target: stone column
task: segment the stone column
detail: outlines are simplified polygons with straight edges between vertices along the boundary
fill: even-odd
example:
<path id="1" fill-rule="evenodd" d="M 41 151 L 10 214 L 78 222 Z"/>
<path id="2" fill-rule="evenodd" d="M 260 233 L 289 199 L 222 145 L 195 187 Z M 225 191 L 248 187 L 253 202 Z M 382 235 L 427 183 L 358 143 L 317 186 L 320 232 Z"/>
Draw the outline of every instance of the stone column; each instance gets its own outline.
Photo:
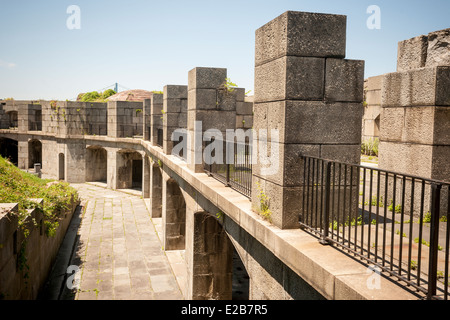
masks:
<path id="1" fill-rule="evenodd" d="M 226 129 L 235 129 L 236 121 L 236 105 L 237 101 L 244 101 L 244 93 L 245 89 L 235 89 L 231 91 L 227 90 L 224 86 L 227 78 L 227 69 L 221 68 L 210 68 L 198 67 L 189 71 L 188 78 L 188 118 L 187 122 L 188 136 L 188 158 L 187 156 L 188 167 L 195 172 L 203 172 L 204 168 L 203 161 L 203 135 L 205 131 L 212 129 L 222 133 L 224 140 Z"/>
<path id="2" fill-rule="evenodd" d="M 384 75 L 382 89 L 382 103 L 380 157 L 380 168 L 438 180 L 450 181 L 450 168 L 447 163 L 450 156 L 450 136 L 449 132 L 450 122 L 450 56 L 448 45 L 450 41 L 450 29 L 430 33 L 428 36 L 420 36 L 399 43 L 398 64 L 398 72 Z M 434 42 L 447 33 L 447 50 L 441 52 L 441 58 L 439 58 L 440 46 L 434 46 Z M 428 39 L 433 42 L 428 45 Z"/>
<path id="3" fill-rule="evenodd" d="M 150 119 L 151 137 L 150 141 L 153 146 L 158 145 L 158 130 L 162 130 L 163 126 L 162 122 L 163 114 L 162 112 L 163 108 L 163 94 L 156 94 L 154 93 L 151 100 L 150 111 Z"/>
<path id="4" fill-rule="evenodd" d="M 150 188 L 151 184 L 150 178 L 151 176 L 151 169 L 152 169 L 150 157 L 146 154 L 143 159 L 143 167 L 142 188 L 142 194 L 143 198 L 150 198 L 151 192 Z"/>
<path id="5" fill-rule="evenodd" d="M 66 181 L 70 183 L 84 183 L 86 174 L 85 173 L 85 166 L 86 145 L 84 141 L 72 140 L 74 141 L 67 141 L 66 146 L 65 158 L 67 170 Z"/>
<path id="6" fill-rule="evenodd" d="M 124 115 L 123 113 L 123 109 L 118 108 L 118 102 L 116 101 L 109 101 L 107 105 L 107 132 L 109 137 L 114 137 L 116 138 L 121 137 L 120 128 L 120 122 Z"/>
<path id="7" fill-rule="evenodd" d="M 150 216 L 153 218 L 162 218 L 162 187 L 163 181 L 162 174 L 162 170 L 159 165 L 153 161 L 150 168 Z"/>
<path id="8" fill-rule="evenodd" d="M 172 179 L 163 171 L 162 192 L 162 215 L 163 237 L 163 246 L 165 250 L 185 250 L 186 223 L 186 204 L 182 193 L 176 181 Z"/>
<path id="9" fill-rule="evenodd" d="M 187 129 L 187 86 L 169 85 L 164 87 L 164 93 L 163 108 L 164 112 L 163 117 L 163 128 L 164 132 L 163 149 L 164 153 L 168 154 L 172 154 L 172 150 L 174 145 L 174 141 L 172 141 L 172 135 L 175 130 L 180 129 Z M 186 140 L 183 144 L 187 145 Z M 175 140 L 175 145 L 176 143 L 178 140 Z"/>
<path id="10" fill-rule="evenodd" d="M 151 112 L 150 114 L 151 108 L 151 99 L 145 99 L 143 102 L 143 136 L 144 140 L 150 141 L 151 139 Z"/>
<path id="11" fill-rule="evenodd" d="M 253 148 L 259 148 L 254 161 L 253 172 L 252 201 L 256 210 L 260 209 L 261 195 L 269 198 L 269 208 L 273 224 L 284 229 L 298 227 L 299 213 L 301 209 L 302 176 L 302 163 L 299 155 L 313 156 L 350 163 L 359 164 L 360 158 L 363 89 L 364 85 L 364 61 L 345 60 L 346 36 L 346 16 L 288 11 L 265 25 L 256 31 L 255 87 L 254 106 L 254 133 Z M 261 149 L 260 142 L 264 145 L 267 140 L 267 150 Z"/>

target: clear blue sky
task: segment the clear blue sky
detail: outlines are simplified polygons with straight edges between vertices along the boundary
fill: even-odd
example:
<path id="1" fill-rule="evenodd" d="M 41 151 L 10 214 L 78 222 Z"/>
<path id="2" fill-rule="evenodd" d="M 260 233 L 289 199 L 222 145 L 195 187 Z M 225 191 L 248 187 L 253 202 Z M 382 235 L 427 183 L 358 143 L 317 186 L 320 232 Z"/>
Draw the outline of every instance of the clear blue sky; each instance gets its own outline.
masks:
<path id="1" fill-rule="evenodd" d="M 205 0 L 167 0 L 163 1 L 121 0 L 96 1 L 92 0 L 14 1 L 0 0 L 0 98 L 12 97 L 16 99 L 73 99 L 78 93 L 102 89 L 116 82 L 133 89 L 160 90 L 167 84 L 187 84 L 187 72 L 196 66 L 213 67 L 226 67 L 231 80 L 247 90 L 253 90 L 255 30 L 287 10 L 342 14 L 347 15 L 347 58 L 366 60 L 365 77 L 396 71 L 397 43 L 415 36 L 450 27 L 450 0 L 388 0 L 321 0 L 312 1 L 302 0 L 229 0 L 225 1 Z M 69 30 L 65 24 L 70 15 L 66 11 L 70 5 L 78 5 L 81 10 L 81 30 Z M 381 8 L 381 30 L 369 30 L 365 23 L 370 15 L 366 11 L 371 4 Z"/>

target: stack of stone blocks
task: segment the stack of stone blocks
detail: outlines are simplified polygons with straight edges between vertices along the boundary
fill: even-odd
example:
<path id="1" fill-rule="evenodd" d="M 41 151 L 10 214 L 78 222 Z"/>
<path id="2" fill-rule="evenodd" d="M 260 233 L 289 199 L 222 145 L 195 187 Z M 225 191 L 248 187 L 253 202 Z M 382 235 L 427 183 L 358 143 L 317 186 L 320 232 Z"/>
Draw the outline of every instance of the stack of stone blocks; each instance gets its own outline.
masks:
<path id="1" fill-rule="evenodd" d="M 188 88 L 187 86 L 173 85 L 167 85 L 164 87 L 163 102 L 163 128 L 164 132 L 163 143 L 163 151 L 167 154 L 171 155 L 174 145 L 181 140 L 179 134 L 172 136 L 177 129 L 181 135 L 181 130 L 185 130 L 187 133 L 187 108 Z M 187 141 L 183 140 L 183 142 L 187 147 Z M 186 134 L 182 139 L 187 139 Z"/>
<path id="2" fill-rule="evenodd" d="M 253 148 L 258 148 L 257 163 L 253 165 L 252 202 L 258 211 L 262 195 L 269 196 L 271 219 L 276 226 L 284 229 L 297 228 L 302 204 L 303 164 L 299 156 L 312 156 L 355 164 L 359 164 L 361 138 L 363 90 L 364 86 L 364 61 L 344 59 L 346 47 L 346 16 L 288 11 L 260 28 L 256 32 L 255 90 L 254 103 L 254 133 Z M 267 153 L 271 155 L 273 161 L 266 167 L 261 165 L 259 142 L 268 139 Z M 276 165 L 276 170 L 268 173 L 263 170 Z M 278 130 L 278 136 L 270 134 L 273 129 Z"/>
<path id="3" fill-rule="evenodd" d="M 142 136 L 143 134 L 144 103 L 135 101 L 109 101 L 107 109 L 108 121 L 108 136 L 119 138 L 131 138 L 135 136 Z"/>
<path id="4" fill-rule="evenodd" d="M 151 133 L 150 140 L 152 145 L 157 147 L 158 143 L 158 132 L 163 129 L 163 94 L 156 94 L 154 93 L 151 100 L 150 109 L 150 129 Z"/>
<path id="5" fill-rule="evenodd" d="M 236 129 L 238 129 L 249 130 L 253 128 L 253 101 L 254 100 L 249 97 L 245 97 L 245 99 L 246 100 L 237 102 L 236 107 Z"/>
<path id="6" fill-rule="evenodd" d="M 398 55 L 397 72 L 384 75 L 382 87 L 382 104 L 380 158 L 379 164 L 381 168 L 438 180 L 450 181 L 450 167 L 447 162 L 450 156 L 450 28 L 400 42 L 398 49 Z"/>
<path id="7" fill-rule="evenodd" d="M 223 68 L 212 68 L 198 67 L 189 71 L 188 76 L 188 102 L 187 121 L 188 139 L 187 148 L 188 156 L 187 160 L 189 168 L 195 172 L 203 172 L 204 166 L 203 152 L 205 145 L 203 140 L 208 140 L 212 137 L 203 137 L 205 132 L 213 129 L 216 133 L 220 133 L 225 140 L 227 129 L 236 130 L 236 107 L 238 102 L 244 102 L 245 96 L 245 88 L 234 88 L 234 90 L 224 87 L 227 77 L 227 69 Z"/>
<path id="8" fill-rule="evenodd" d="M 398 53 L 397 72 L 385 74 L 382 81 L 381 104 L 381 122 L 379 168 L 438 181 L 450 182 L 450 168 L 449 164 L 450 152 L 450 29 L 445 29 L 399 42 L 398 47 Z M 420 211 L 421 184 L 416 182 L 414 199 L 415 205 L 413 214 L 418 215 Z M 444 187 L 441 194 L 441 216 L 447 212 L 448 202 L 448 189 Z M 431 201 L 431 188 L 427 183 L 424 195 L 425 212 L 430 211 Z M 409 183 L 406 188 L 405 212 L 409 213 L 411 197 Z M 397 199 L 400 199 L 401 181 L 397 181 Z M 389 186 L 391 191 L 393 182 L 391 180 Z"/>

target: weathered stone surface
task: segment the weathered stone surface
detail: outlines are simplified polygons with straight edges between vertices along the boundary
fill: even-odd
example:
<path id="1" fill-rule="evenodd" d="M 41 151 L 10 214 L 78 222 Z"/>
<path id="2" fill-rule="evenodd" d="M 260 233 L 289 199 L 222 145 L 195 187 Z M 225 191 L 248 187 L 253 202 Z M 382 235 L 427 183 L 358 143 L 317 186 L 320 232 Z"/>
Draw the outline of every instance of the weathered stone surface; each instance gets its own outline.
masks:
<path id="1" fill-rule="evenodd" d="M 194 90 L 189 90 L 188 95 L 188 110 L 216 110 L 218 102 L 217 99 L 217 89 L 196 89 Z"/>
<path id="2" fill-rule="evenodd" d="M 450 154 L 450 145 L 436 145 L 433 149 L 433 162 L 431 174 L 431 178 L 437 180 L 448 182 L 450 182 L 450 168 L 449 164 Z"/>
<path id="3" fill-rule="evenodd" d="M 184 85 L 166 85 L 163 90 L 164 94 L 163 95 L 163 99 L 186 99 L 187 95 L 188 87 Z"/>
<path id="4" fill-rule="evenodd" d="M 380 106 L 381 104 L 381 89 L 379 90 L 366 91 L 366 103 L 371 106 Z"/>
<path id="5" fill-rule="evenodd" d="M 425 67 L 444 66 L 450 66 L 450 28 L 442 30 L 433 32 L 428 34 L 428 40 L 427 57 Z"/>
<path id="6" fill-rule="evenodd" d="M 255 68 L 255 103 L 262 102 L 290 99 L 301 100 L 323 100 L 324 90 L 324 79 L 325 59 L 322 58 L 285 56 L 262 65 Z"/>
<path id="7" fill-rule="evenodd" d="M 433 160 L 433 145 L 414 144 L 391 142 L 381 140 L 379 148 L 379 165 L 380 169 L 383 169 L 427 178 L 431 178 L 431 171 Z"/>
<path id="8" fill-rule="evenodd" d="M 356 102 L 362 102 L 364 93 L 364 70 L 365 62 L 361 60 L 356 60 L 336 59 L 330 58 L 326 60 L 325 83 L 325 99 L 329 101 Z"/>
<path id="9" fill-rule="evenodd" d="M 188 76 L 188 90 L 197 89 L 216 89 L 222 85 L 227 77 L 227 69 L 223 68 L 213 68 L 197 67 L 189 71 Z"/>
<path id="10" fill-rule="evenodd" d="M 276 226 L 282 229 L 294 229 L 299 227 L 298 222 L 299 214 L 298 209 L 300 208 L 301 198 L 299 195 L 301 191 L 300 187 L 284 187 L 266 180 L 260 178 L 256 176 L 253 176 L 252 181 L 253 188 L 252 189 L 252 204 L 259 204 L 261 200 L 261 191 L 263 195 L 270 195 L 268 199 L 272 223 Z"/>
<path id="11" fill-rule="evenodd" d="M 450 86 L 450 67 L 435 67 L 433 68 L 424 68 L 403 72 L 391 73 L 384 75 L 382 91 L 382 107 L 412 106 L 432 106 L 437 105 L 446 106 L 450 106 L 450 92 L 448 89 Z"/>
<path id="12" fill-rule="evenodd" d="M 434 140 L 434 133 L 435 107 L 423 107 L 405 108 L 399 107 L 397 108 L 382 108 L 381 122 L 386 125 L 384 125 L 380 133 L 380 138 L 385 141 L 412 143 L 433 144 Z"/>
<path id="13" fill-rule="evenodd" d="M 273 102 L 255 104 L 254 128 L 258 136 L 263 133 L 260 129 L 279 130 L 279 140 L 285 143 L 328 144 L 359 144 L 361 141 L 361 135 L 362 117 L 363 109 L 361 103 L 346 103 L 336 102 L 330 103 L 318 101 L 279 101 Z M 278 141 L 274 138 L 271 138 L 272 141 Z"/>
<path id="14" fill-rule="evenodd" d="M 260 28 L 256 32 L 256 51 L 255 55 L 256 67 L 279 57 L 286 56 L 317 57 L 333 57 L 344 58 L 346 46 L 346 16 L 314 13 L 287 11 L 270 22 Z"/>
<path id="15" fill-rule="evenodd" d="M 420 68 L 425 67 L 427 56 L 428 38 L 422 35 L 417 37 L 399 42 L 398 47 L 397 72 L 401 72 Z"/>
<path id="16" fill-rule="evenodd" d="M 437 76 L 436 85 L 436 105 L 441 106 L 450 106 L 450 66 L 444 67 L 443 68 L 442 66 L 437 68 L 437 73 L 436 78 Z"/>

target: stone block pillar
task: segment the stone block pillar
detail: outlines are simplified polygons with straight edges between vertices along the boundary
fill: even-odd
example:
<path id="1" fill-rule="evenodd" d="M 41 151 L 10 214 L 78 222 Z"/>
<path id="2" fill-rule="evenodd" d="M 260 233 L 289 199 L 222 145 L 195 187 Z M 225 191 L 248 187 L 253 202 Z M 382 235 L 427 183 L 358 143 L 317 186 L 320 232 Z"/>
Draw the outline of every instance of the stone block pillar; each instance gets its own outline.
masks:
<path id="1" fill-rule="evenodd" d="M 358 164 L 360 160 L 361 130 L 363 109 L 362 105 L 364 84 L 364 61 L 344 59 L 346 44 L 346 16 L 288 11 L 265 25 L 256 31 L 255 87 L 254 106 L 254 131 L 253 148 L 257 148 L 256 158 L 253 162 L 252 200 L 256 211 L 260 210 L 261 196 L 267 196 L 272 220 L 275 225 L 284 229 L 298 227 L 303 177 L 300 156 L 312 156 L 350 163 Z"/>
<path id="2" fill-rule="evenodd" d="M 150 114 L 151 108 L 151 99 L 145 99 L 143 102 L 143 136 L 144 140 L 150 141 L 151 139 L 151 112 Z"/>
<path id="3" fill-rule="evenodd" d="M 162 192 L 162 214 L 163 236 L 163 246 L 165 250 L 185 250 L 186 223 L 186 204 L 180 188 L 176 181 L 172 179 L 163 171 Z"/>
<path id="4" fill-rule="evenodd" d="M 164 136 L 163 143 L 163 151 L 167 154 L 172 154 L 173 147 L 179 140 L 172 141 L 172 135 L 175 130 L 179 129 L 183 129 L 187 130 L 187 86 L 168 85 L 164 87 L 164 93 L 163 108 L 164 112 L 163 117 L 163 132 Z M 183 142 L 187 147 L 187 141 L 185 140 Z"/>
<path id="5" fill-rule="evenodd" d="M 86 152 L 86 146 L 84 141 L 78 141 L 75 140 L 66 142 L 66 150 L 65 155 L 66 167 L 71 169 L 67 170 L 66 181 L 70 183 L 84 183 L 86 175 L 85 172 L 86 166 L 85 162 Z"/>
<path id="6" fill-rule="evenodd" d="M 450 40 L 450 29 L 430 33 L 428 36 L 420 36 L 399 43 L 398 66 L 398 72 L 386 74 L 383 78 L 382 91 L 382 104 L 380 150 L 380 168 L 437 180 L 450 181 L 450 168 L 448 164 L 450 153 L 450 56 L 448 44 Z M 446 50 L 441 50 L 445 45 L 436 45 L 438 41 L 447 43 Z"/>
<path id="7" fill-rule="evenodd" d="M 107 132 L 109 137 L 112 137 L 117 138 L 121 136 L 120 129 L 121 120 L 124 116 L 123 109 L 119 108 L 120 104 L 116 101 L 109 101 L 107 105 L 107 119 L 108 117 L 107 126 Z"/>
<path id="8" fill-rule="evenodd" d="M 150 141 L 153 146 L 156 146 L 161 143 L 160 147 L 162 147 L 161 141 L 162 137 L 161 135 L 158 142 L 158 131 L 160 136 L 163 129 L 163 94 L 153 94 L 151 101 L 150 110 L 150 123 L 151 137 Z"/>
<path id="9" fill-rule="evenodd" d="M 226 129 L 235 129 L 236 125 L 236 105 L 238 101 L 244 101 L 244 89 L 236 89 L 232 91 L 226 90 L 225 85 L 227 77 L 227 69 L 221 68 L 208 68 L 198 67 L 189 71 L 188 78 L 188 118 L 187 122 L 188 136 L 188 158 L 187 156 L 188 167 L 195 172 L 203 172 L 204 168 L 203 159 L 203 134 L 207 131 L 213 129 L 217 132 L 221 132 L 224 140 Z"/>

